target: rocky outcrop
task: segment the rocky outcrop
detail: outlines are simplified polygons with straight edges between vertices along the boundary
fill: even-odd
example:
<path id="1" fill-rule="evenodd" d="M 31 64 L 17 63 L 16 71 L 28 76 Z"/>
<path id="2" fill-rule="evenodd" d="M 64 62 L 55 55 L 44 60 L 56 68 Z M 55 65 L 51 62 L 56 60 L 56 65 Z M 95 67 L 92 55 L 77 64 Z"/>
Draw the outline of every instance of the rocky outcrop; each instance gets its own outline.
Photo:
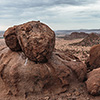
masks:
<path id="1" fill-rule="evenodd" d="M 97 34 L 93 33 L 90 34 L 81 41 L 77 43 L 69 44 L 71 45 L 84 46 L 92 46 L 100 43 L 100 38 Z"/>
<path id="2" fill-rule="evenodd" d="M 77 79 L 81 81 L 82 81 L 85 79 L 86 75 L 87 72 L 86 67 L 78 58 L 68 52 L 64 52 L 57 50 L 53 51 L 53 52 L 50 59 L 46 63 L 36 64 L 35 62 L 31 61 L 27 58 L 23 52 L 15 52 L 11 51 L 8 47 L 4 48 L 2 46 L 0 53 L 0 73 L 1 77 L 5 84 L 7 89 L 9 90 L 8 94 L 19 95 L 27 97 L 27 95 L 32 94 L 38 94 L 40 93 L 45 94 L 53 93 L 57 94 L 62 93 L 68 90 L 71 82 L 73 81 L 73 76 Z"/>
<path id="3" fill-rule="evenodd" d="M 86 60 L 86 64 L 89 72 L 87 76 L 87 79 L 86 84 L 88 92 L 93 95 L 100 95 L 100 44 L 93 46 L 90 50 L 89 58 Z"/>
<path id="4" fill-rule="evenodd" d="M 88 67 L 88 68 L 92 70 L 92 69 L 99 68 L 100 66 L 100 44 L 93 46 L 90 50 L 89 54 L 89 58 L 87 59 L 86 63 Z"/>
<path id="5" fill-rule="evenodd" d="M 98 69 L 95 69 L 89 73 L 88 74 L 88 80 L 86 82 L 88 92 L 93 95 L 100 95 L 100 68 L 96 68 Z"/>
<path id="6" fill-rule="evenodd" d="M 69 35 L 65 35 L 64 39 L 66 40 L 70 40 L 75 39 L 84 38 L 88 36 L 88 34 L 84 32 L 73 32 Z"/>
<path id="7" fill-rule="evenodd" d="M 12 27 L 7 30 L 4 35 L 7 46 L 0 44 L 1 45 L 0 50 L 0 75 L 5 85 L 9 95 L 20 96 L 25 96 L 26 99 L 28 95 L 39 94 L 59 94 L 64 92 L 68 90 L 71 82 L 73 82 L 73 77 L 75 81 L 76 80 L 83 82 L 86 77 L 87 71 L 86 65 L 84 64 L 76 57 L 68 51 L 65 52 L 54 49 L 55 41 L 55 35 L 53 31 L 47 26 L 46 25 L 39 22 L 33 21 L 24 24 Z"/>
<path id="8" fill-rule="evenodd" d="M 6 44 L 12 51 L 21 51 L 21 47 L 17 38 L 16 31 L 17 26 L 13 26 L 15 27 L 12 27 L 5 31 L 4 36 Z"/>
<path id="9" fill-rule="evenodd" d="M 40 62 L 46 62 L 51 56 L 51 54 L 54 48 L 55 42 L 55 35 L 54 31 L 53 31 L 46 25 L 38 21 L 30 21 L 32 22 L 25 23 L 21 25 L 19 25 L 12 27 L 7 30 L 6 31 L 4 34 L 5 41 L 7 45 L 11 50 L 16 51 L 20 51 L 22 50 L 27 57 L 31 60 L 37 63 Z"/>

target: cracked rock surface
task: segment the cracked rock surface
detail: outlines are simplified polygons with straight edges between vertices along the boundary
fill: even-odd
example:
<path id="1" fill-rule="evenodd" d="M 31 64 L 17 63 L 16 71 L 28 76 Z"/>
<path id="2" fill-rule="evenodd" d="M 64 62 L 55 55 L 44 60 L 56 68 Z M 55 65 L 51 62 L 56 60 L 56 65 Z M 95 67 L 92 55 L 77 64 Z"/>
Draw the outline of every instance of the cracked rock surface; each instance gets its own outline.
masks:
<path id="1" fill-rule="evenodd" d="M 100 95 L 100 44 L 96 45 L 92 47 L 91 46 L 90 53 L 89 57 L 86 62 L 89 72 L 87 75 L 87 79 L 86 84 L 88 92 L 92 95 Z"/>
<path id="2" fill-rule="evenodd" d="M 52 94 L 54 96 L 73 91 L 71 94 L 66 94 L 66 96 L 76 95 L 80 95 L 80 93 L 76 90 L 78 89 L 72 89 L 78 85 L 76 84 L 80 85 L 79 83 L 84 84 L 80 82 L 82 82 L 86 79 L 87 71 L 86 65 L 79 60 L 78 58 L 68 51 L 62 51 L 54 49 L 55 43 L 55 33 L 46 25 L 38 21 L 32 21 L 27 23 L 15 26 L 10 28 L 5 32 L 4 36 L 6 44 L 0 44 L 0 82 L 2 79 L 3 86 L 5 87 L 0 87 L 1 90 L 5 90 L 1 93 L 4 94 L 6 91 L 6 94 L 1 97 L 0 98 L 7 98 L 7 100 L 44 100 L 45 99 L 39 99 L 40 96 L 48 96 Z M 17 98 L 22 98 L 21 97 L 25 99 L 19 99 Z M 13 99 L 14 96 L 17 99 Z M 35 97 L 35 99 L 34 99 L 30 97 Z M 50 99 L 53 100 L 53 97 Z M 37 98 L 39 95 L 38 99 Z"/>
<path id="3" fill-rule="evenodd" d="M 29 60 L 28 60 L 23 52 L 12 52 L 9 48 L 5 47 L 6 48 L 2 48 L 0 54 L 0 73 L 1 77 L 5 84 L 9 92 L 8 93 L 12 94 L 16 96 L 16 95 L 37 94 L 39 93 L 48 94 L 52 93 L 57 94 L 62 93 L 68 90 L 71 82 L 73 81 L 73 77 L 81 81 L 83 81 L 86 76 L 86 66 L 76 57 L 71 54 L 57 50 L 54 50 L 52 54 L 51 59 L 49 59 L 47 63 L 37 64 L 36 63 Z"/>
<path id="4" fill-rule="evenodd" d="M 88 73 L 88 80 L 86 82 L 87 88 L 89 93 L 93 95 L 100 95 L 100 68 L 96 68 L 98 69 L 95 69 L 92 71 Z"/>
<path id="5" fill-rule="evenodd" d="M 55 35 L 54 31 L 51 30 L 48 26 L 44 24 L 39 21 L 30 21 L 32 22 L 28 22 L 23 24 L 8 28 L 4 34 L 5 41 L 8 47 L 13 51 L 20 51 L 22 50 L 27 57 L 31 60 L 37 63 L 40 62 L 46 62 L 51 56 L 51 54 L 54 48 L 55 42 Z"/>

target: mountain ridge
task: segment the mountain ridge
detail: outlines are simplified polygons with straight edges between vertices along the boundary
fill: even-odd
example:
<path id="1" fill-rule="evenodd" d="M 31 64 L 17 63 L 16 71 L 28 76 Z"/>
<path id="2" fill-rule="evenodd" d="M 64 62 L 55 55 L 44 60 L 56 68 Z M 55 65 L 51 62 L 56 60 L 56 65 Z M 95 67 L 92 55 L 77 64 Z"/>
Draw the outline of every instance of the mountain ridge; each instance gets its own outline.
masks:
<path id="1" fill-rule="evenodd" d="M 93 33 L 91 32 L 96 33 L 100 33 L 100 29 L 77 29 L 75 30 L 57 30 L 55 31 L 56 35 L 62 35 L 69 34 L 73 32 L 80 32 Z"/>

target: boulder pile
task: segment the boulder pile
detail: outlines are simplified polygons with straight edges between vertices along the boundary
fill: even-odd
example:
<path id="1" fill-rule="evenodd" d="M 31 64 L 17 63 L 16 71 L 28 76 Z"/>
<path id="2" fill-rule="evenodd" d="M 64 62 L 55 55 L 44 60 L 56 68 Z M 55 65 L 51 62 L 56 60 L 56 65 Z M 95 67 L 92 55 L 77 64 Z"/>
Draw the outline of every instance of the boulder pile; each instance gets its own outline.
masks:
<path id="1" fill-rule="evenodd" d="M 93 33 L 92 33 L 88 35 L 83 39 L 83 40 L 77 43 L 69 44 L 71 45 L 84 46 L 91 46 L 96 45 L 100 43 L 100 38 L 97 34 Z"/>
<path id="2" fill-rule="evenodd" d="M 89 34 L 84 32 L 73 32 L 69 35 L 65 35 L 64 39 L 67 40 L 78 39 L 87 37 Z"/>
<path id="3" fill-rule="evenodd" d="M 8 29 L 7 30 L 4 35 L 5 41 L 8 47 L 13 51 L 20 51 L 22 50 L 27 57 L 31 60 L 37 62 L 35 63 L 41 62 L 45 62 L 49 59 L 54 48 L 55 42 L 55 35 L 54 31 L 51 30 L 48 26 L 44 24 L 39 21 L 32 21 L 21 25 L 15 26 Z"/>
<path id="4" fill-rule="evenodd" d="M 90 50 L 89 58 L 87 59 L 86 63 L 89 71 L 90 71 L 87 76 L 87 81 L 86 82 L 87 88 L 89 93 L 93 95 L 100 95 L 100 44 L 93 46 Z"/>
<path id="5" fill-rule="evenodd" d="M 40 94 L 38 93 L 47 94 L 54 93 L 58 94 L 68 90 L 70 84 L 73 80 L 73 77 L 80 81 L 84 81 L 86 77 L 87 71 L 86 65 L 81 62 L 78 58 L 68 52 L 63 52 L 58 50 L 54 50 L 55 42 L 55 35 L 53 31 L 46 25 L 38 21 L 33 21 L 20 25 L 18 25 L 10 28 L 5 32 L 4 36 L 6 44 L 9 47 L 2 47 L 1 45 L 0 52 L 0 72 L 1 78 L 4 82 L 9 94 L 15 95 L 15 96 L 19 95 L 27 97 L 28 95 L 35 94 Z"/>

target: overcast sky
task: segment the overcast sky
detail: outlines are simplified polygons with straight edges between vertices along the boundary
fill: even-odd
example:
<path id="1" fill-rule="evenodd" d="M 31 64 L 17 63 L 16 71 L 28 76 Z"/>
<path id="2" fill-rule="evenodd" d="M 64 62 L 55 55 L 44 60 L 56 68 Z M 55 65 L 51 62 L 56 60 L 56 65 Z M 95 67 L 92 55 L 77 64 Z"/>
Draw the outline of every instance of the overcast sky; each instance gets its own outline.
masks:
<path id="1" fill-rule="evenodd" d="M 33 20 L 39 20 L 44 23 L 50 26 L 53 30 L 70 29 L 96 29 L 100 28 L 100 0 L 0 0 L 0 30 L 5 30 L 9 27 L 27 22 Z"/>

